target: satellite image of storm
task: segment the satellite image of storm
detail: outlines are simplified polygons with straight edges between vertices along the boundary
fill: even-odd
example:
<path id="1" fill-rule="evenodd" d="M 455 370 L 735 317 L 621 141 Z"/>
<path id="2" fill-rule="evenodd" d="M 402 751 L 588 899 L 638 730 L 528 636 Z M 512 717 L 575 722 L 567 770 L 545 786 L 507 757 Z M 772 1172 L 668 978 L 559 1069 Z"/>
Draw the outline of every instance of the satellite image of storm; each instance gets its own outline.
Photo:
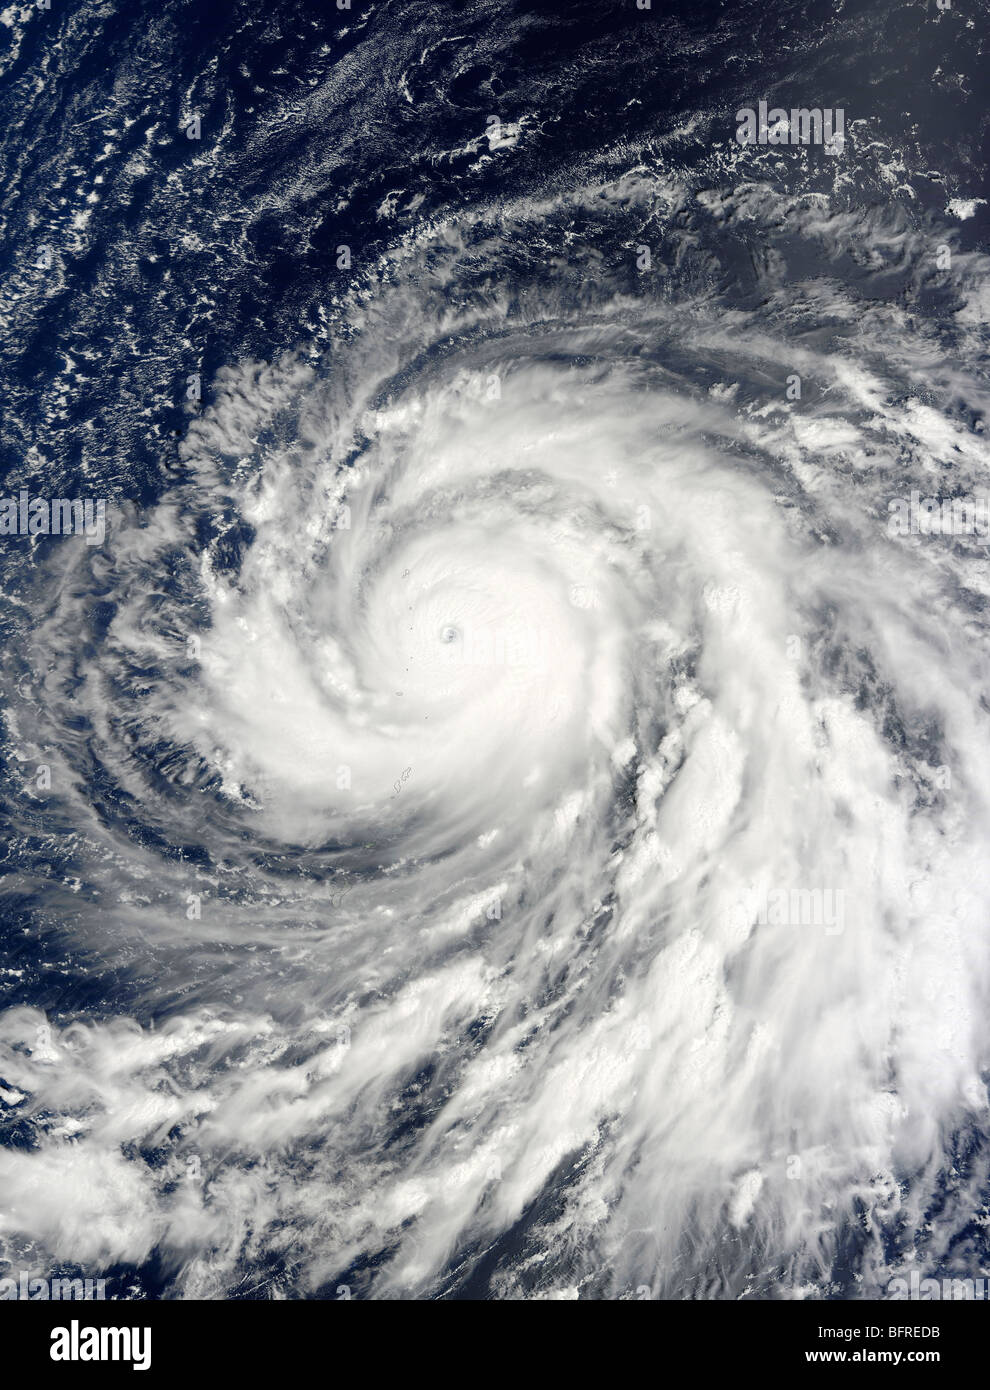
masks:
<path id="1" fill-rule="evenodd" d="M 979 0 L 23 0 L 0 11 L 0 1299 L 262 1302 L 577 1300 L 833 1304 L 989 1296 L 990 1274 L 990 5 Z"/>

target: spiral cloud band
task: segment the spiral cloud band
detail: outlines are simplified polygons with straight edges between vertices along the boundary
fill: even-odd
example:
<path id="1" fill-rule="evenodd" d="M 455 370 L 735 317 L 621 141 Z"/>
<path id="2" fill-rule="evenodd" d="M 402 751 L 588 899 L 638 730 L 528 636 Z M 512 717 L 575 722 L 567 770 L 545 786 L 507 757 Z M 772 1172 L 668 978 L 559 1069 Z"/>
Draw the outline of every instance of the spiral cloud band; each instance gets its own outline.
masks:
<path id="1" fill-rule="evenodd" d="M 979 526 L 890 524 L 915 497 L 986 505 L 986 255 L 960 246 L 948 215 L 848 198 L 848 179 L 876 173 L 848 112 L 844 150 L 792 178 L 735 140 L 735 102 L 722 103 L 718 169 L 677 165 L 677 142 L 574 156 L 556 180 L 406 215 L 353 275 L 317 288 L 326 328 L 220 364 L 151 491 L 137 498 L 102 461 L 69 496 L 110 497 L 101 545 L 78 535 L 7 539 L 4 668 L 10 1007 L 0 1016 L 0 1246 L 7 1261 L 122 1275 L 138 1289 L 189 1297 L 804 1298 L 881 1296 L 907 1272 L 977 1275 L 986 1261 L 990 947 L 987 552 Z M 519 112 L 470 156 L 510 164 L 533 129 Z M 410 101 L 427 103 L 409 67 L 415 34 L 391 37 Z"/>

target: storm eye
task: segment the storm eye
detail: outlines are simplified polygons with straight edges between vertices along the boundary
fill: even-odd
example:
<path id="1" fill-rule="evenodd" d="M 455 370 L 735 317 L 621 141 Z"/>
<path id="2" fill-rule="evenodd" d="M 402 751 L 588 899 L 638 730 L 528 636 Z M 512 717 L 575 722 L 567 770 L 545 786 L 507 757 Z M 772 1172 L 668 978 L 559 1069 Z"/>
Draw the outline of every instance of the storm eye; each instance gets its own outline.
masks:
<path id="1" fill-rule="evenodd" d="M 447 626 L 442 630 L 441 637 L 441 641 L 448 644 L 456 641 L 459 635 L 458 631 L 455 627 Z"/>

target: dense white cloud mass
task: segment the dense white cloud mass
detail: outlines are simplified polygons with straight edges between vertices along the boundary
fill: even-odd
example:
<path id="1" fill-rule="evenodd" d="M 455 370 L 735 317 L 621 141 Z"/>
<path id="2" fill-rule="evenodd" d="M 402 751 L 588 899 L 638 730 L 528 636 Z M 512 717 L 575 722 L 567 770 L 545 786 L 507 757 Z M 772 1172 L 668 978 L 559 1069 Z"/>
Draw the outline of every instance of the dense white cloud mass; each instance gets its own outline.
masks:
<path id="1" fill-rule="evenodd" d="M 49 886 L 77 949 L 159 1008 L 156 1028 L 127 1016 L 52 1026 L 41 1009 L 17 1008 L 0 1018 L 0 1072 L 33 1143 L 0 1153 L 0 1234 L 91 1269 L 161 1259 L 175 1291 L 193 1297 L 244 1292 L 251 1277 L 297 1293 L 430 1296 L 466 1287 L 500 1296 L 818 1297 L 850 1271 L 864 1294 L 908 1268 L 971 1268 L 982 1208 L 983 1161 L 953 1172 L 958 1151 L 987 1121 L 988 872 L 986 550 L 977 535 L 893 534 L 890 499 L 979 493 L 987 472 L 986 383 L 975 371 L 985 265 L 964 261 L 954 344 L 896 303 L 865 302 L 827 268 L 850 248 L 888 245 L 921 268 L 930 238 L 752 185 L 708 211 L 787 226 L 823 263 L 826 277 L 795 285 L 768 273 L 765 304 L 730 310 L 709 292 L 638 295 L 570 272 L 515 282 L 490 268 L 534 210 L 522 205 L 405 243 L 350 311 L 354 332 L 322 361 L 231 368 L 182 447 L 182 475 L 151 512 L 118 512 L 103 550 L 67 544 L 53 555 L 10 726 L 26 767 L 56 761 L 53 794 L 75 828 L 84 881 Z M 687 195 L 642 177 L 582 194 L 599 215 Z M 93 595 L 113 605 L 92 634 Z M 91 632 L 82 659 L 69 633 Z"/>
<path id="2" fill-rule="evenodd" d="M 990 1276 L 990 1063 L 988 285 L 982 167 L 986 35 L 962 5 L 622 3 L 386 0 L 335 7 L 107 3 L 0 15 L 3 497 L 107 503 L 104 534 L 34 535 L 6 505 L 0 518 L 0 913 L 0 1270 L 105 1277 L 120 1298 L 877 1298 L 905 1275 Z M 822 106 L 841 144 L 788 143 Z M 756 142 L 738 141 L 739 112 L 753 111 Z"/>

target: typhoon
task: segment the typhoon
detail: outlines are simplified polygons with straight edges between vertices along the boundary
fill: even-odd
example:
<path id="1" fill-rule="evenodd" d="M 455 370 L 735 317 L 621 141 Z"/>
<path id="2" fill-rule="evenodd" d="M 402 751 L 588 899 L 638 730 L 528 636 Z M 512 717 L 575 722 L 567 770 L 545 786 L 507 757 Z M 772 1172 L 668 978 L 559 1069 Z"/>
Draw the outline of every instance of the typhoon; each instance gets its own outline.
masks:
<path id="1" fill-rule="evenodd" d="M 978 100 L 990 26 L 980 5 L 777 5 L 426 3 L 232 6 L 218 19 L 183 1 L 10 8 L 1 15 L 4 496 L 106 499 L 102 529 L 0 535 L 3 861 L 0 882 L 0 1273 L 105 1279 L 121 1298 L 846 1299 L 889 1297 L 911 1277 L 976 1280 L 988 1272 L 990 1213 L 990 570 L 984 526 L 988 475 L 990 223 L 982 197 L 988 119 Z M 845 113 L 841 146 L 737 140 L 737 112 L 762 107 Z"/>

